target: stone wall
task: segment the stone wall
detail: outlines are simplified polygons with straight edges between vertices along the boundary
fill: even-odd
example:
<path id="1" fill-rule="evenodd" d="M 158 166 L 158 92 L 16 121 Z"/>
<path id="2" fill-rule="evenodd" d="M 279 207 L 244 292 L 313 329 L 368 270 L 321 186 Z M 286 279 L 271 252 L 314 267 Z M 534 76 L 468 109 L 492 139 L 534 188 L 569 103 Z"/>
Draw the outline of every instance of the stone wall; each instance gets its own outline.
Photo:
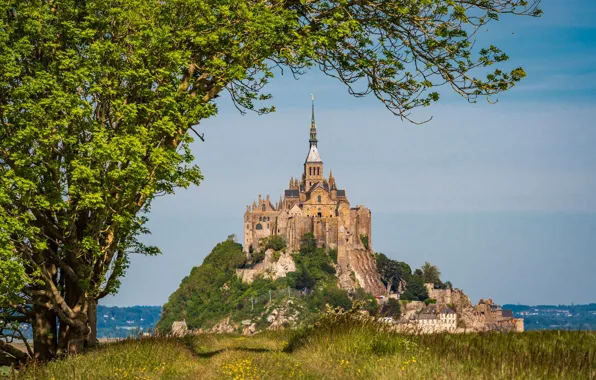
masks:
<path id="1" fill-rule="evenodd" d="M 435 299 L 437 304 L 448 304 L 446 305 L 452 304 L 452 289 L 434 289 L 434 283 L 426 283 L 425 286 L 427 290 L 429 298 Z"/>

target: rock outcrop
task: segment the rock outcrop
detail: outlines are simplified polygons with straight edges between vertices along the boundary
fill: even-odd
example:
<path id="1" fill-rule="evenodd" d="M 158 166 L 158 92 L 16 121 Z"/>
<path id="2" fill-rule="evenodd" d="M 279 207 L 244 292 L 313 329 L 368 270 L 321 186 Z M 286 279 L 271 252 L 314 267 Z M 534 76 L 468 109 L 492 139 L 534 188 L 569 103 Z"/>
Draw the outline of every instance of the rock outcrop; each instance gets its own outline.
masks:
<path id="1" fill-rule="evenodd" d="M 274 280 L 278 278 L 285 277 L 287 273 L 296 271 L 296 266 L 294 261 L 289 253 L 278 252 L 279 258 L 275 261 L 275 253 L 271 248 L 265 252 L 265 256 L 263 261 L 255 265 L 251 268 L 241 269 L 237 269 L 236 272 L 237 276 L 244 282 L 248 283 L 252 283 L 257 277 L 261 276 L 266 279 Z"/>
<path id="2" fill-rule="evenodd" d="M 284 305 L 271 311 L 266 319 L 271 324 L 266 329 L 273 330 L 277 330 L 286 328 L 295 324 L 299 319 L 299 313 L 296 309 L 292 309 L 293 301 L 291 300 L 287 300 Z"/>

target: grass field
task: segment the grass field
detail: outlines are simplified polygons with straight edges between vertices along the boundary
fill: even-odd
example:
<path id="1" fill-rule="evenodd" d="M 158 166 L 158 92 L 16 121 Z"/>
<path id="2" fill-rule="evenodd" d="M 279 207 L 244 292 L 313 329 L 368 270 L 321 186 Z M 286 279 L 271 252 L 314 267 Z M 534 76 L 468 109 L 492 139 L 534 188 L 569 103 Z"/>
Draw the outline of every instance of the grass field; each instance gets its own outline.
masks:
<path id="1" fill-rule="evenodd" d="M 179 338 L 151 338 L 106 344 L 95 351 L 42 365 L 32 365 L 12 375 L 18 379 L 286 379 L 394 379 L 398 378 L 441 379 L 596 379 L 596 332 L 550 331 L 511 333 L 404 335 L 388 332 L 369 322 L 335 315 L 322 320 L 313 328 L 295 331 L 261 333 L 253 336 L 203 334 Z"/>

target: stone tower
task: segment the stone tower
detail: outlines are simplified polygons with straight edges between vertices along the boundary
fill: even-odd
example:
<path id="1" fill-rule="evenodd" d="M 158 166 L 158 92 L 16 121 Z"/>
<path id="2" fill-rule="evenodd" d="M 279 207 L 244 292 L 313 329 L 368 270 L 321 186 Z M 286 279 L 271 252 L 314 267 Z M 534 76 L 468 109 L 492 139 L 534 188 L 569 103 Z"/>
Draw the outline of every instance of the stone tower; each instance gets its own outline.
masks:
<path id="1" fill-rule="evenodd" d="M 319 154 L 317 144 L 318 143 L 314 108 L 314 96 L 312 96 L 312 112 L 310 129 L 309 148 L 309 152 L 305 161 L 304 168 L 303 181 L 307 189 L 311 188 L 318 183 L 322 183 L 324 179 L 323 176 L 323 163 Z"/>

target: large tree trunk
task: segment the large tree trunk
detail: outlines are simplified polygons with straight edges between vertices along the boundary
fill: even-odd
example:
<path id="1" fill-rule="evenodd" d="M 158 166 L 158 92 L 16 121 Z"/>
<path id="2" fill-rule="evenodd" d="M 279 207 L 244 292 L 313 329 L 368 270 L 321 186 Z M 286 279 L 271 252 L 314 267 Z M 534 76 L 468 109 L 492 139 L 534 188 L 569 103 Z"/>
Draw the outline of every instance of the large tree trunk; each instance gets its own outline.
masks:
<path id="1" fill-rule="evenodd" d="M 36 360 L 45 361 L 55 358 L 57 351 L 57 337 L 56 314 L 52 311 L 50 311 L 43 307 L 39 306 L 34 308 L 35 316 L 33 322 L 33 339 L 34 357 Z"/>
<path id="2" fill-rule="evenodd" d="M 86 347 L 90 331 L 89 324 L 89 304 L 96 305 L 96 301 L 87 297 L 85 293 L 78 284 L 70 279 L 66 278 L 64 282 L 64 298 L 68 306 L 77 312 L 76 317 L 74 321 L 77 326 L 68 325 L 65 323 L 61 323 L 60 342 L 60 348 L 62 352 L 69 354 L 77 354 L 82 352 Z M 96 307 L 92 307 L 92 314 L 95 320 Z"/>
<path id="3" fill-rule="evenodd" d="M 85 347 L 89 348 L 97 346 L 99 343 L 97 337 L 97 307 L 98 301 L 95 299 L 89 299 L 88 303 L 87 317 L 87 321 L 90 331 L 85 342 Z"/>

